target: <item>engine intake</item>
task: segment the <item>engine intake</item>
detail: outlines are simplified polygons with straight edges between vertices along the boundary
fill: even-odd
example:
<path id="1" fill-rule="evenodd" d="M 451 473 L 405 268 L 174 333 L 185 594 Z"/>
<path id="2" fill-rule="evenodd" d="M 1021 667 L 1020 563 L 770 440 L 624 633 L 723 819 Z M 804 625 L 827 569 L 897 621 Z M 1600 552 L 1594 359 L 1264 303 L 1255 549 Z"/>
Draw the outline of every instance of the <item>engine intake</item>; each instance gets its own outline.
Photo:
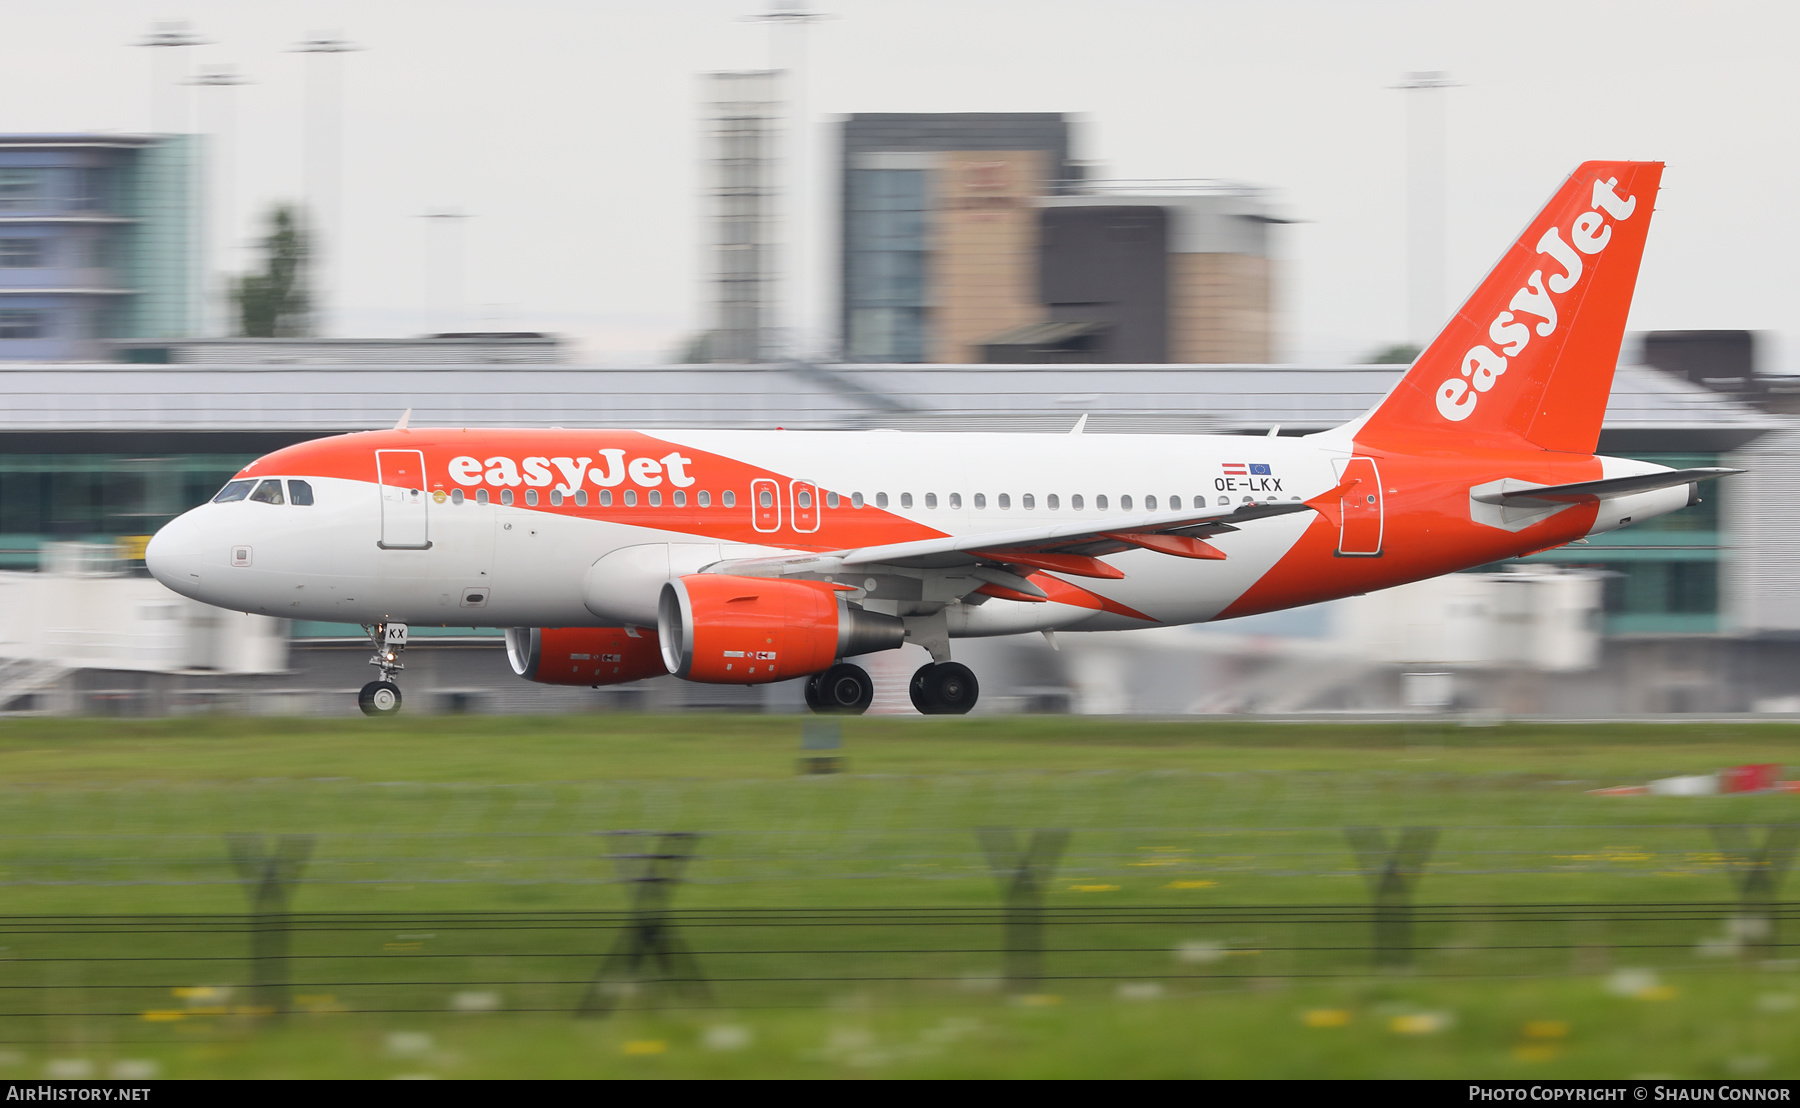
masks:
<path id="1" fill-rule="evenodd" d="M 904 627 L 900 619 L 851 607 L 837 588 L 826 582 L 693 573 L 664 584 L 659 602 L 658 629 L 664 665 L 676 676 L 699 682 L 726 684 L 760 684 L 818 673 L 840 658 L 898 647 L 904 642 Z"/>
<path id="2" fill-rule="evenodd" d="M 516 674 L 535 683 L 594 686 L 624 683 L 667 673 L 655 632 L 645 628 L 536 628 L 516 627 L 505 630 L 508 659 Z"/>

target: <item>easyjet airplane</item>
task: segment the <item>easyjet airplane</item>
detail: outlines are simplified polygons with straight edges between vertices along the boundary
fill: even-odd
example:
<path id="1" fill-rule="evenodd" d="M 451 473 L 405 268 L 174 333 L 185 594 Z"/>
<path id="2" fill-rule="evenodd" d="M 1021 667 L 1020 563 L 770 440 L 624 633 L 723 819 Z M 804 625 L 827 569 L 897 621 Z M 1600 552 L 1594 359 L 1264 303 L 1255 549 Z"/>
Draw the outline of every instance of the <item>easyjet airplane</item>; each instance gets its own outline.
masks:
<path id="1" fill-rule="evenodd" d="M 177 593 L 239 612 L 365 625 L 379 675 L 359 696 L 371 716 L 399 710 L 397 675 L 409 625 L 502 627 L 514 671 L 538 683 L 601 686 L 670 673 L 690 681 L 751 685 L 805 676 L 807 702 L 819 711 L 862 712 L 874 695 L 870 675 L 848 658 L 916 642 L 933 658 L 911 677 L 911 700 L 924 714 L 965 713 L 977 702 L 977 677 L 951 656 L 958 637 L 1153 627 L 1225 619 L 1357 594 L 1547 549 L 1695 504 L 1697 483 L 1734 470 L 1678 469 L 1594 455 L 1662 169 L 1660 162 L 1586 162 L 1569 178 L 1431 345 L 1373 410 L 1337 429 L 1302 437 L 746 431 L 499 430 L 405 427 L 319 439 L 277 451 L 247 466 L 210 501 L 164 526 L 146 550 L 150 573 Z"/>

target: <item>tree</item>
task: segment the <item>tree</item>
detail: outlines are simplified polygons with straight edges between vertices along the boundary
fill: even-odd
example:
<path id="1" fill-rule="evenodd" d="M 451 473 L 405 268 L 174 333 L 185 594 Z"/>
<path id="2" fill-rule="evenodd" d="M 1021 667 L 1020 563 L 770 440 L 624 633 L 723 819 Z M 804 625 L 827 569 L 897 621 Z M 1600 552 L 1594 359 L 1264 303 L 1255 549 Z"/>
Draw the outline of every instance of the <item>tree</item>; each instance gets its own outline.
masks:
<path id="1" fill-rule="evenodd" d="M 238 334 L 247 337 L 303 337 L 311 332 L 311 305 L 307 279 L 310 262 L 310 238 L 294 205 L 278 204 L 268 214 L 268 233 L 260 243 L 263 254 L 263 272 L 246 274 L 238 279 L 232 293 L 238 316 Z"/>
<path id="2" fill-rule="evenodd" d="M 1364 364 L 1409 364 L 1416 360 L 1422 349 L 1417 345 L 1403 343 L 1388 346 L 1373 352 L 1367 356 Z"/>

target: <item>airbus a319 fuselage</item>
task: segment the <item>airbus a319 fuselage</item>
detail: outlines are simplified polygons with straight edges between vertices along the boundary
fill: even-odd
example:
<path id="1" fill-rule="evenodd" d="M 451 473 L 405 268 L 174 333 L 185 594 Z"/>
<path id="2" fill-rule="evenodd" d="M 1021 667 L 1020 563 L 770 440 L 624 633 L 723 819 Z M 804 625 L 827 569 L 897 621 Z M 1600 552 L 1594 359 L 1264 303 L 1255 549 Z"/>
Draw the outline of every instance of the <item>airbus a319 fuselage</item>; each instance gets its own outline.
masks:
<path id="1" fill-rule="evenodd" d="M 670 673 L 692 680 L 750 684 L 808 676 L 807 699 L 819 710 L 861 711 L 873 692 L 866 672 L 845 658 L 917 641 L 934 657 L 912 680 L 913 701 L 925 712 L 966 712 L 978 694 L 974 675 L 951 659 L 953 638 L 1044 631 L 1118 630 L 1231 618 L 1369 591 L 1542 550 L 1684 507 L 1713 471 L 1684 471 L 1593 454 L 1661 168 L 1657 163 L 1589 163 L 1580 168 L 1388 397 L 1351 425 L 1304 437 L 859 432 L 404 429 L 332 437 L 280 450 L 247 466 L 215 498 L 160 530 L 146 553 L 150 571 L 173 591 L 232 610 L 368 626 L 382 677 L 364 690 L 363 709 L 377 715 L 399 707 L 395 675 L 409 625 L 506 627 L 514 669 L 536 681 L 599 685 Z"/>

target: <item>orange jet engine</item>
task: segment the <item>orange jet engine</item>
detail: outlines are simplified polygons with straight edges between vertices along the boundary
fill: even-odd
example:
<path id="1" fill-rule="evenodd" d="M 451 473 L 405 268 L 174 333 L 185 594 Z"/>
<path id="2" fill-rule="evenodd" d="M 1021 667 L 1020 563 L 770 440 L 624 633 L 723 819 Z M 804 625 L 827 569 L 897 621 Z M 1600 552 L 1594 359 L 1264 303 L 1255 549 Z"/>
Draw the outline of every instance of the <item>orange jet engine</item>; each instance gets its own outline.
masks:
<path id="1" fill-rule="evenodd" d="M 694 574 L 665 583 L 660 597 L 658 627 L 664 664 L 677 676 L 690 681 L 724 684 L 758 684 L 806 676 L 825 670 L 840 658 L 899 647 L 906 637 L 901 619 L 852 607 L 843 596 L 843 587 L 819 581 Z"/>
<path id="2" fill-rule="evenodd" d="M 507 655 L 514 672 L 532 682 L 557 685 L 596 686 L 624 683 L 667 674 L 655 632 L 647 628 L 538 628 L 516 627 L 506 630 Z"/>

